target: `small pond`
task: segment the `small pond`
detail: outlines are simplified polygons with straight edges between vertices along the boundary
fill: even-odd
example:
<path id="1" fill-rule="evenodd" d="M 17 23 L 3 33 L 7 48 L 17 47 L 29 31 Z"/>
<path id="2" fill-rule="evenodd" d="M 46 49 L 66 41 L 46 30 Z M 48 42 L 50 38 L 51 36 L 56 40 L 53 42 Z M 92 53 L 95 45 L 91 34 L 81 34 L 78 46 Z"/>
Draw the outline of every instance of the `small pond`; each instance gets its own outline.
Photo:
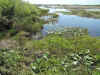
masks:
<path id="1" fill-rule="evenodd" d="M 58 21 L 53 22 L 49 22 L 49 23 L 44 25 L 43 34 L 46 34 L 46 31 L 53 31 L 57 29 L 57 28 L 72 27 L 79 27 L 88 29 L 88 31 L 89 35 L 94 36 L 100 36 L 100 19 L 96 19 L 92 18 L 82 17 L 74 15 L 65 15 L 62 13 L 58 12 L 59 16 L 57 20 Z M 62 11 L 60 12 L 64 11 L 67 12 L 65 11 L 70 12 L 69 10 L 65 9 L 56 9 L 50 8 L 49 11 L 50 9 L 50 13 L 54 13 L 58 11 Z"/>

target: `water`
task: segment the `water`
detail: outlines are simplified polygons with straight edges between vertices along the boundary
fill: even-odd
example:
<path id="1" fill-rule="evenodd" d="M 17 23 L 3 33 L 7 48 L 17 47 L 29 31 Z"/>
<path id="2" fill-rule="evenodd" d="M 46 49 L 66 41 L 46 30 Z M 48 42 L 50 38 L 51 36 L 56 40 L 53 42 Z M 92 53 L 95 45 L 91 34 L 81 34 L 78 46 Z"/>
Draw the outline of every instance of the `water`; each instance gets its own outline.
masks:
<path id="1" fill-rule="evenodd" d="M 49 10 L 49 13 L 54 13 L 65 12 L 69 12 L 71 11 L 66 9 L 62 9 L 58 8 L 60 9 L 53 8 L 49 8 L 50 12 Z"/>
<path id="2" fill-rule="evenodd" d="M 96 19 L 92 18 L 83 17 L 72 15 L 65 15 L 61 13 L 57 13 L 59 14 L 58 20 L 57 18 L 57 21 L 52 23 L 53 22 L 44 25 L 44 27 L 43 31 L 45 35 L 46 31 L 53 31 L 57 29 L 57 28 L 61 28 L 62 26 L 62 28 L 67 27 L 79 27 L 88 29 L 88 31 L 89 35 L 94 36 L 100 36 L 100 19 Z M 50 11 L 52 11 L 51 9 Z M 54 12 L 54 9 L 53 10 Z"/>

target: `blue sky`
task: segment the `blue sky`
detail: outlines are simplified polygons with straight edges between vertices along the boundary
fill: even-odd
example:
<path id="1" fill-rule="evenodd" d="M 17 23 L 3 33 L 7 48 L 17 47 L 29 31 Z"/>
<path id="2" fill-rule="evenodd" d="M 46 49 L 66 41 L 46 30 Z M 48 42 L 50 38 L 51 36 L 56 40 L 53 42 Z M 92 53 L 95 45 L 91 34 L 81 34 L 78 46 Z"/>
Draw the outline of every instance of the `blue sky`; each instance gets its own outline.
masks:
<path id="1" fill-rule="evenodd" d="M 91 5 L 92 4 L 100 4 L 100 0 L 26 0 L 24 1 L 29 1 L 30 3 L 37 4 L 83 4 L 81 5 L 87 4 Z"/>

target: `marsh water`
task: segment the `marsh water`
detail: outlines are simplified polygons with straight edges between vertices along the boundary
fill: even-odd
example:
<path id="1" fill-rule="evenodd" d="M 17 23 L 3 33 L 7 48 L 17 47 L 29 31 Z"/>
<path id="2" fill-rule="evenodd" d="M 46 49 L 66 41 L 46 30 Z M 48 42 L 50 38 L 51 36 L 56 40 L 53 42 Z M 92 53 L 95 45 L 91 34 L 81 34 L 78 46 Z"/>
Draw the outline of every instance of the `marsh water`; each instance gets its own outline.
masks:
<path id="1" fill-rule="evenodd" d="M 90 18 L 86 17 L 82 17 L 74 15 L 63 15 L 65 14 L 61 13 L 62 11 L 71 12 L 69 10 L 65 9 L 60 9 L 50 8 L 49 11 L 51 13 L 55 13 L 56 12 L 59 16 L 57 19 L 57 21 L 50 22 L 44 25 L 43 33 L 46 34 L 46 31 L 55 31 L 57 29 L 67 27 L 77 27 L 89 29 L 88 30 L 89 35 L 94 36 L 100 36 L 100 19 Z"/>

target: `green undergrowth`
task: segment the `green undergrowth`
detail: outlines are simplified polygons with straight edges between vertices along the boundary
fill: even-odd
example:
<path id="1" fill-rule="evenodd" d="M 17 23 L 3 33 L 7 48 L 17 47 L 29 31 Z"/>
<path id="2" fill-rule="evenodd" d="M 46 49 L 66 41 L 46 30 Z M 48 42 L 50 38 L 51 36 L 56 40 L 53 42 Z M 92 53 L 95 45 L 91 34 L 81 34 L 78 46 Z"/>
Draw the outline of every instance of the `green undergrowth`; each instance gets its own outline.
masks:
<path id="1" fill-rule="evenodd" d="M 1 75 L 54 75 L 91 75 L 99 75 L 100 73 L 99 67 L 100 65 L 100 38 L 98 37 L 92 37 L 87 35 L 79 36 L 73 36 L 72 38 L 66 37 L 62 35 L 54 34 L 50 34 L 52 35 L 49 35 L 40 40 L 35 40 L 25 39 L 21 39 L 24 41 L 18 41 L 16 42 L 21 42 L 19 45 L 14 48 L 2 49 L 0 49 L 0 71 Z"/>
<path id="2" fill-rule="evenodd" d="M 100 65 L 100 39 L 98 36 L 97 38 L 88 36 L 88 35 L 74 37 L 72 38 L 68 38 L 64 36 L 56 35 L 52 34 L 54 35 L 49 35 L 46 37 L 40 40 L 29 40 L 24 42 L 24 46 L 20 47 L 21 46 L 11 49 L 0 49 L 0 73 L 3 75 L 54 75 L 74 75 L 99 75 L 100 73 L 99 67 Z"/>

